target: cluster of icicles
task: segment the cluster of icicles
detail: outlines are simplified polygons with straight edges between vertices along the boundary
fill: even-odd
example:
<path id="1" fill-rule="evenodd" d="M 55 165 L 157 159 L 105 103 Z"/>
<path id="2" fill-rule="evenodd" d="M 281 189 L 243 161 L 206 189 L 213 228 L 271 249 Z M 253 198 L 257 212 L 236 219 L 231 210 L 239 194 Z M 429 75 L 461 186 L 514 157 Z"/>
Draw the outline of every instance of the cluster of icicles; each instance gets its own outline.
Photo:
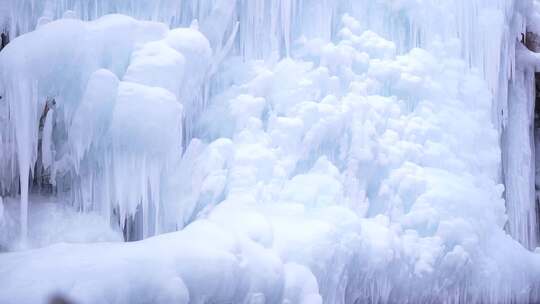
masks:
<path id="1" fill-rule="evenodd" d="M 505 139 L 508 116 L 509 82 L 506 77 L 514 75 L 514 56 L 503 56 L 514 51 L 514 37 L 525 30 L 527 16 L 514 13 L 528 10 L 533 3 L 528 1 L 451 1 L 445 4 L 407 2 L 399 4 L 389 1 L 315 1 L 303 0 L 258 1 L 226 0 L 185 1 L 171 0 L 158 2 L 86 0 L 60 1 L 13 0 L 0 8 L 4 30 L 12 38 L 61 17 L 93 20 L 108 13 L 123 13 L 139 19 L 163 22 L 173 28 L 179 26 L 188 27 L 193 20 L 199 20 L 198 28 L 209 48 L 196 59 L 185 60 L 186 54 L 176 54 L 178 71 L 167 71 L 163 77 L 168 78 L 173 73 L 177 83 L 171 84 L 171 79 L 162 79 L 163 84 L 157 85 L 168 90 L 186 107 L 184 118 L 184 145 L 192 137 L 191 127 L 196 119 L 195 113 L 203 107 L 209 96 L 220 89 L 220 81 L 212 81 L 221 61 L 227 56 L 240 55 L 245 59 L 282 57 L 289 55 L 292 44 L 299 38 L 318 38 L 330 42 L 338 33 L 342 12 L 353 11 L 364 27 L 377 29 L 396 44 L 398 52 L 404 52 L 414 47 L 425 47 L 431 40 L 459 38 L 461 52 L 471 65 L 482 70 L 494 94 L 493 119 Z M 61 192 L 70 192 L 80 210 L 96 209 L 89 202 L 97 201 L 110 202 L 98 208 L 121 215 L 120 222 L 134 213 L 140 204 L 147 215 L 157 219 L 159 202 L 160 165 L 152 163 L 146 156 L 129 164 L 120 164 L 120 159 L 104 152 L 100 159 L 88 160 L 88 149 L 106 149 L 118 151 L 118 147 L 103 148 L 93 142 L 93 137 L 100 136 L 102 125 L 90 134 L 83 123 L 83 131 L 76 131 L 78 119 L 74 119 L 79 103 L 84 106 L 86 100 L 103 96 L 91 96 L 92 84 L 105 81 L 105 71 L 91 76 L 92 68 L 106 67 L 121 80 L 129 79 L 133 73 L 157 75 L 154 70 L 145 71 L 133 63 L 129 67 L 121 55 L 104 49 L 104 54 L 89 53 L 82 56 L 100 58 L 102 62 L 91 62 L 87 70 L 73 76 L 82 79 L 90 79 L 88 93 L 82 88 L 69 88 L 69 84 L 54 84 L 55 67 L 51 64 L 48 74 L 29 77 L 29 68 L 43 63 L 31 62 L 16 64 L 4 62 L 2 82 L 3 101 L 0 105 L 2 156 L 0 164 L 0 188 L 4 195 L 20 192 L 21 197 L 23 224 L 27 208 L 28 194 L 39 182 L 35 171 L 47 166 L 49 179 Z M 534 246 L 533 198 L 524 196 L 529 187 L 513 186 L 510 180 L 507 187 L 511 233 L 530 248 Z M 140 186 L 119 187 L 114 199 L 107 190 L 114 167 L 119 166 L 135 168 L 143 163 L 148 166 L 144 173 L 137 183 L 147 190 L 132 191 Z M 42 53 L 60 47 L 66 40 L 58 44 L 45 39 L 36 46 Z M 171 52 L 157 43 L 152 43 L 138 53 L 149 52 Z M 114 43 L 106 39 L 88 41 L 88 50 Z M 510 175 L 520 170 L 520 164 L 505 161 L 505 172 Z M 47 101 L 53 97 L 61 110 L 44 111 Z M 88 35 L 101 30 L 90 25 L 73 35 Z M 51 139 L 53 119 L 63 134 L 61 138 Z M 84 132 L 85 142 L 75 144 L 76 132 Z M 491 7 L 501 9 L 491 15 L 477 13 Z M 123 43 L 137 44 L 146 38 L 133 37 Z M 179 157 L 183 150 L 169 141 L 177 149 L 170 153 Z M 101 171 L 81 175 L 89 177 L 80 179 L 80 170 Z M 490 26 L 493 30 L 487 38 L 482 30 Z M 160 27 L 153 36 L 164 35 L 165 29 Z M 455 12 L 440 20 L 444 10 Z M 513 25 L 505 30 L 500 30 L 505 22 Z M 503 154 L 511 154 L 503 143 Z M 183 79 L 190 82 L 178 88 Z M 145 207 L 152 200 L 152 211 Z M 176 141 L 181 140 L 178 135 L 171 135 Z M 121 93 L 127 87 L 120 83 Z M 71 144 L 60 147 L 64 141 Z M 110 92 L 118 90 L 113 85 Z M 27 183 L 33 175 L 34 182 Z M 94 121 L 98 126 L 104 122 Z M 175 132 L 182 133 L 179 126 Z M 151 231 L 158 232 L 157 226 Z"/>

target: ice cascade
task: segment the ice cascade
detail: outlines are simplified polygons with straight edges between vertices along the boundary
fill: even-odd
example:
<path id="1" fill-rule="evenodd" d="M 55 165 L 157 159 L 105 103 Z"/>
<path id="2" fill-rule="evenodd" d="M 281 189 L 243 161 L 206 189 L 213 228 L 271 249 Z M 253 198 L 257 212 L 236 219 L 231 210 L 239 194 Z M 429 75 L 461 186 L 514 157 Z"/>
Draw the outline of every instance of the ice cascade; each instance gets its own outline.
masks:
<path id="1" fill-rule="evenodd" d="M 57 292 L 79 303 L 521 303 L 540 302 L 540 256 L 535 251 L 539 241 L 535 185 L 535 71 L 539 71 L 540 59 L 526 37 L 540 33 L 540 5 L 534 0 L 433 0 L 421 1 L 323 0 L 9 0 L 0 6 L 0 30 L 3 34 L 0 65 L 0 252 L 0 303 L 40 303 Z"/>

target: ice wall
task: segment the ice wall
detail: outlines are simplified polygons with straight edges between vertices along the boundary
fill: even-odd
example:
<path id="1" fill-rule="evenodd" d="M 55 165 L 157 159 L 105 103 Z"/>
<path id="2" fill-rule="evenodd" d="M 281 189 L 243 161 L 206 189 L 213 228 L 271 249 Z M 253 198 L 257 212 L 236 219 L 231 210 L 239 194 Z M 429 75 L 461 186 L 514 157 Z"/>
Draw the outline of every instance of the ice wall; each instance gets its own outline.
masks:
<path id="1" fill-rule="evenodd" d="M 478 69 L 483 75 L 494 97 L 493 120 L 502 137 L 503 168 L 501 174 L 507 188 L 505 193 L 509 212 L 509 231 L 521 242 L 531 249 L 535 246 L 534 196 L 531 192 L 532 181 L 530 175 L 535 169 L 530 165 L 523 165 L 522 159 L 532 164 L 528 132 L 531 122 L 531 115 L 519 114 L 511 107 L 513 99 L 526 100 L 516 95 L 530 94 L 522 84 L 532 79 L 530 74 L 521 77 L 515 73 L 514 53 L 517 41 L 526 27 L 526 19 L 531 13 L 532 1 L 452 1 L 420 3 L 416 2 L 326 1 L 235 1 L 120 1 L 79 0 L 69 1 L 10 1 L 2 7 L 4 28 L 13 36 L 30 31 L 38 25 L 60 17 L 68 10 L 66 17 L 75 16 L 84 20 L 91 20 L 108 13 L 123 13 L 137 18 L 163 22 L 173 27 L 188 26 L 195 18 L 214 49 L 213 67 L 196 78 L 215 73 L 216 67 L 230 51 L 245 58 L 277 58 L 291 54 L 291 46 L 302 39 L 317 38 L 321 43 L 334 40 L 339 30 L 340 16 L 347 13 L 359 20 L 359 27 L 369 29 L 395 43 L 397 53 L 402 53 L 414 47 L 421 47 L 429 49 L 446 48 L 447 52 L 455 52 L 470 66 Z M 192 136 L 192 126 L 208 93 L 221 90 L 218 82 L 207 83 L 203 89 L 198 86 L 202 78 L 184 86 L 184 99 L 189 99 L 186 118 L 187 123 L 185 132 L 189 140 Z M 14 171 L 14 160 L 6 160 L 4 174 Z M 4 178 L 3 189 L 11 188 L 13 173 Z M 529 118 L 514 119 L 507 129 L 508 117 L 511 113 Z M 525 110 L 530 114 L 532 105 L 528 103 Z M 523 157 L 513 156 L 524 152 Z M 27 168 L 31 164 L 21 164 Z M 524 124 L 518 127 L 518 121 Z M 207 91 L 201 94 L 196 91 Z M 513 86 L 517 78 L 518 84 Z"/>
<path id="2" fill-rule="evenodd" d="M 532 250 L 536 243 L 533 188 L 532 101 L 531 71 L 526 56 L 520 56 L 520 36 L 532 22 L 535 9 L 531 1 L 450 0 L 446 1 L 246 1 L 72 1 L 10 1 L 2 20 L 12 37 L 22 34 L 0 53 L 0 143 L 1 192 L 16 197 L 21 183 L 20 231 L 26 235 L 28 208 L 40 208 L 28 200 L 28 194 L 39 189 L 29 177 L 41 166 L 56 195 L 86 214 L 95 211 L 123 231 L 125 240 L 136 240 L 174 230 L 181 231 L 127 244 L 68 244 L 0 256 L 0 302 L 36 302 L 58 289 L 81 302 L 140 302 L 149 301 L 261 303 L 522 303 L 539 301 L 540 259 Z M 58 270 L 64 275 L 41 286 L 32 285 L 31 278 L 46 278 Z M 26 262 L 35 254 L 44 257 L 44 266 Z M 108 276 L 106 265 L 115 268 L 118 276 Z M 47 103 L 55 105 L 42 119 Z M 70 257 L 66 262 L 55 260 L 56 256 Z M 102 260 L 97 252 L 111 252 Z"/>

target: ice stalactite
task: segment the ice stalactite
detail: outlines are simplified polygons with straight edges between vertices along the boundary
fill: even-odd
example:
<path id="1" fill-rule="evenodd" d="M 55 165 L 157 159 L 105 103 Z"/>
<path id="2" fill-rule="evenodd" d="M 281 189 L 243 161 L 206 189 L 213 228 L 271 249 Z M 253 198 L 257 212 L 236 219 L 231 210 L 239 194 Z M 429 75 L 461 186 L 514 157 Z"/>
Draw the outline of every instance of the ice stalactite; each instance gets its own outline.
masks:
<path id="1" fill-rule="evenodd" d="M 533 128 L 534 116 L 534 72 L 517 69 L 513 83 L 509 87 L 508 122 L 504 130 L 503 136 L 504 162 L 505 194 L 508 217 L 508 232 L 525 246 L 530 249 L 534 249 L 537 244 L 537 225 L 535 205 L 535 189 L 534 138 Z"/>

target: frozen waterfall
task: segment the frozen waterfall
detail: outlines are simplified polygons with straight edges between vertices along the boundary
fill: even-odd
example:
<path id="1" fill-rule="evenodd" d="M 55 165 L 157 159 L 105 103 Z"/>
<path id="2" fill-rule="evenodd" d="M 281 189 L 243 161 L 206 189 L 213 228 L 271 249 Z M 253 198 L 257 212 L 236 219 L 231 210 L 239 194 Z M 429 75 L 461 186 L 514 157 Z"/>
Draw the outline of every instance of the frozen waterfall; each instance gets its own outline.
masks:
<path id="1" fill-rule="evenodd" d="M 533 0 L 8 0 L 0 5 L 0 303 L 46 303 L 56 294 L 74 303 L 278 303 L 282 304 L 437 303 L 540 303 L 539 196 L 540 182 L 540 132 L 535 78 L 540 69 L 540 2 Z"/>

